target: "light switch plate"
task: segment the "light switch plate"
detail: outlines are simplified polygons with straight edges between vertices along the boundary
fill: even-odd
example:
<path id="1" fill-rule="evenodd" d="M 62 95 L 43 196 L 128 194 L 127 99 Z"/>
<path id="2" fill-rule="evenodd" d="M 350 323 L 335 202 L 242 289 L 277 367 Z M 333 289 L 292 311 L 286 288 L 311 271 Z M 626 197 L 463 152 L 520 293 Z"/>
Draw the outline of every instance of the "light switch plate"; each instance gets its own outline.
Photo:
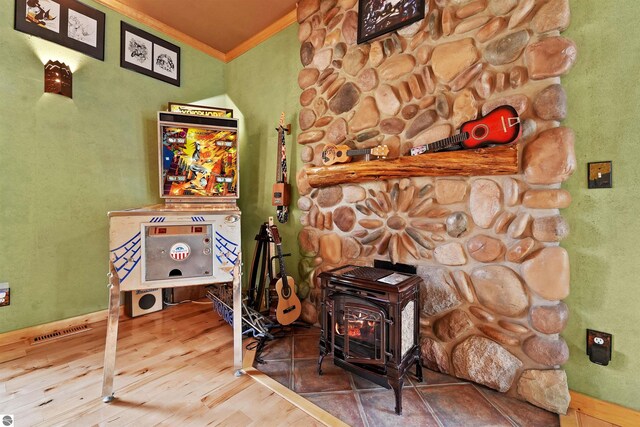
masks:
<path id="1" fill-rule="evenodd" d="M 612 188 L 612 161 L 604 161 L 602 162 L 592 162 L 588 163 L 588 189 L 605 188 Z"/>

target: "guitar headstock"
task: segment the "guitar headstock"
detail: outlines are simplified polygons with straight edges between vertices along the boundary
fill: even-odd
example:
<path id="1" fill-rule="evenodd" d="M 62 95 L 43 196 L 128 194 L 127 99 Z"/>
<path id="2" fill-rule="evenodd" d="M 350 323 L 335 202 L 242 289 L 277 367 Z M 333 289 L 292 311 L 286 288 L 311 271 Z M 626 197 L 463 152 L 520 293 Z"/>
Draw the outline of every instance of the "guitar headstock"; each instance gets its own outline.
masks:
<path id="1" fill-rule="evenodd" d="M 381 145 L 371 149 L 371 154 L 381 157 L 385 157 L 389 154 L 389 149 L 387 145 Z"/>
<path id="2" fill-rule="evenodd" d="M 284 127 L 285 123 L 285 114 L 286 113 L 282 112 L 280 117 L 279 124 L 280 127 Z"/>
<path id="3" fill-rule="evenodd" d="M 281 244 L 281 240 L 280 238 L 278 229 L 276 225 L 271 225 L 270 228 L 270 232 L 273 242 L 277 245 Z"/>

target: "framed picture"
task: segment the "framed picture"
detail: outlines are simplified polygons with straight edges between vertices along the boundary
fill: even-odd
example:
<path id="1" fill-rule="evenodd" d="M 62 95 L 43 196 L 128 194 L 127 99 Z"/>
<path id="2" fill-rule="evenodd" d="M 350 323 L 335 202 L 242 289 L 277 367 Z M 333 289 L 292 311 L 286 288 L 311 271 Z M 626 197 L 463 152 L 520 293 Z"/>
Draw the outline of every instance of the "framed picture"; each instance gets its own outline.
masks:
<path id="1" fill-rule="evenodd" d="M 180 48 L 177 46 L 146 32 L 121 21 L 121 42 L 120 63 L 121 67 L 132 70 L 180 87 Z"/>
<path id="2" fill-rule="evenodd" d="M 358 35 L 358 44 L 362 43 L 417 21 L 424 18 L 424 0 L 359 0 Z"/>
<path id="3" fill-rule="evenodd" d="M 100 60 L 104 60 L 105 20 L 105 14 L 75 0 L 15 0 L 15 12 L 14 29 L 53 42 L 88 55 Z"/>
<path id="4" fill-rule="evenodd" d="M 233 110 L 231 109 L 216 107 L 203 106 L 191 104 L 178 103 L 174 102 L 168 102 L 168 111 L 173 112 L 177 112 L 185 114 L 189 114 L 201 116 L 220 117 L 233 117 Z"/>

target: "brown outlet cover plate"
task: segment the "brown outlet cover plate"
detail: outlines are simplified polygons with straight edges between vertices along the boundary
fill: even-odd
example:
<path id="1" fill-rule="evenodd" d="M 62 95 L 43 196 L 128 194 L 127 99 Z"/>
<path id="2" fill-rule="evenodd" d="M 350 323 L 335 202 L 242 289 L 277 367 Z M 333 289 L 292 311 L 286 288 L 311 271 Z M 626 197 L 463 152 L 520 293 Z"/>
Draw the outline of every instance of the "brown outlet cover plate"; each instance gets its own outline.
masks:
<path id="1" fill-rule="evenodd" d="M 612 188 L 612 161 L 604 161 L 602 162 L 592 162 L 588 163 L 588 189 L 603 188 Z"/>

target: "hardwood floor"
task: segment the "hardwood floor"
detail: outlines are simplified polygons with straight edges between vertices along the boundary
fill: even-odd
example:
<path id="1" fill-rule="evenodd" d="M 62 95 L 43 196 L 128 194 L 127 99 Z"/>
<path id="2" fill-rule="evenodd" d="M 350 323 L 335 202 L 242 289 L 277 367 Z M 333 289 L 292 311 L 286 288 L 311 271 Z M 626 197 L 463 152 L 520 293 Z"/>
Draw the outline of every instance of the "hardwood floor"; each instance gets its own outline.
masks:
<path id="1" fill-rule="evenodd" d="M 135 319 L 121 318 L 114 385 L 116 400 L 107 405 L 101 399 L 102 364 L 107 321 L 90 324 L 91 330 L 33 346 L 25 341 L 0 346 L 0 414 L 13 414 L 16 426 L 78 425 L 138 426 L 161 425 L 199 426 L 210 425 L 238 426 L 323 425 L 303 411 L 247 376 L 235 377 L 233 370 L 232 329 L 212 311 L 211 305 L 182 304 Z"/>

